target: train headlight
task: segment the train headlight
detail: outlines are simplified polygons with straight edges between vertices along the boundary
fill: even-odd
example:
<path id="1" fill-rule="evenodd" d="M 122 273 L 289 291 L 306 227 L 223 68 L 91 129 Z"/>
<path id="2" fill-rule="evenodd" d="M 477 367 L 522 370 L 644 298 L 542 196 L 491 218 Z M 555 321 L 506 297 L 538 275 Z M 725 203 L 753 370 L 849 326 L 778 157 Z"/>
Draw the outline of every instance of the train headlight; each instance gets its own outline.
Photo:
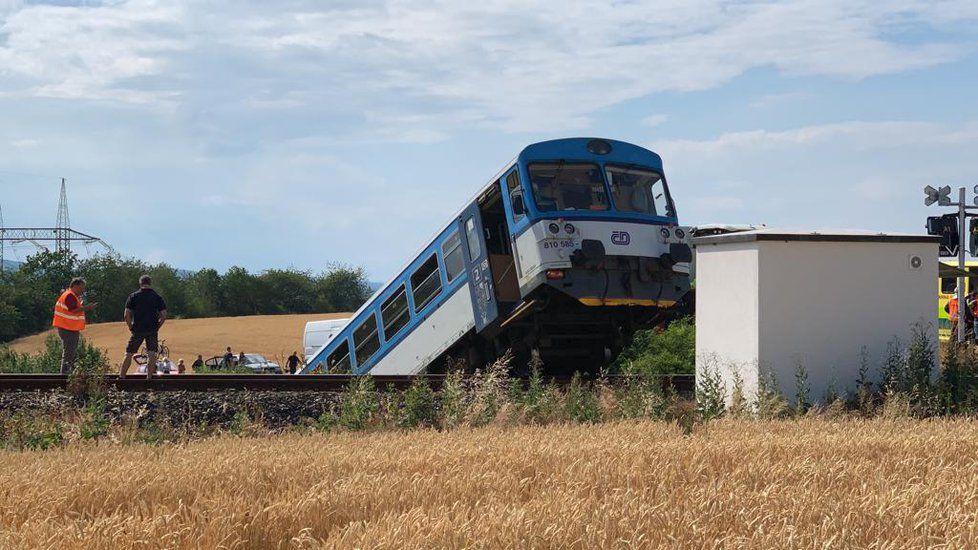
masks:
<path id="1" fill-rule="evenodd" d="M 564 278 L 565 274 L 563 270 L 546 270 L 546 278 L 549 280 L 561 280 Z"/>
<path id="2" fill-rule="evenodd" d="M 548 227 L 548 228 L 551 233 L 556 235 L 559 231 L 559 225 L 556 223 L 550 223 Z"/>
<path id="3" fill-rule="evenodd" d="M 680 239 L 684 239 L 686 234 L 684 230 L 678 227 L 675 231 L 676 236 Z"/>
<path id="4" fill-rule="evenodd" d="M 574 233 L 576 229 L 574 225 L 570 223 L 568 223 L 564 225 L 564 229 L 566 233 L 570 234 Z"/>
<path id="5" fill-rule="evenodd" d="M 662 235 L 663 239 L 668 239 L 670 235 L 669 230 L 664 227 L 660 229 L 660 234 Z"/>

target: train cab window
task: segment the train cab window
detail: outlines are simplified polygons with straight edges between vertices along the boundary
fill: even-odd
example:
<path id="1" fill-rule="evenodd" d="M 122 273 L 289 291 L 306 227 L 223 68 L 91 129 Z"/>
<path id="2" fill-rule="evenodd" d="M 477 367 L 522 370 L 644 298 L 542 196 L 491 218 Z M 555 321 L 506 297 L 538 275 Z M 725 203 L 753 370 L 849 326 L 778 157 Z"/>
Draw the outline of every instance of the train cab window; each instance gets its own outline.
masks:
<path id="1" fill-rule="evenodd" d="M 407 324 L 410 319 L 408 303 L 405 287 L 402 283 L 395 293 L 390 296 L 382 303 L 381 312 L 385 337 L 388 341 L 392 338 Z"/>
<path id="2" fill-rule="evenodd" d="M 609 210 L 609 202 L 600 169 L 594 164 L 572 164 L 561 162 L 559 163 L 534 163 L 529 166 L 530 177 L 537 209 L 543 212 L 584 210 L 599 211 Z"/>
<path id="3" fill-rule="evenodd" d="M 355 328 L 353 336 L 358 367 L 366 364 L 373 356 L 379 348 L 379 338 L 376 319 L 375 315 L 370 314 L 359 327 Z"/>
<path id="4" fill-rule="evenodd" d="M 453 281 L 461 274 L 464 269 L 464 259 L 462 253 L 461 242 L 461 238 L 458 231 L 454 231 L 445 242 L 442 248 L 446 271 L 447 280 L 450 284 Z"/>
<path id="5" fill-rule="evenodd" d="M 606 174 L 612 194 L 613 203 L 616 209 L 623 212 L 632 212 L 662 216 L 675 217 L 670 198 L 664 181 L 661 175 L 650 170 L 624 167 L 606 166 Z"/>
<path id="6" fill-rule="evenodd" d="M 342 344 L 333 351 L 327 358 L 327 372 L 331 374 L 345 374 L 351 372 L 351 361 L 348 341 L 344 340 Z"/>
<path id="7" fill-rule="evenodd" d="M 470 258 L 474 260 L 480 257 L 482 253 L 481 248 L 481 242 L 480 238 L 474 217 L 469 217 L 465 223 L 466 240 Z"/>
<path id="8" fill-rule="evenodd" d="M 525 218 L 525 205 L 522 188 L 520 184 L 519 175 L 517 170 L 513 170 L 506 178 L 507 190 L 510 198 L 510 202 L 513 213 L 512 217 L 514 222 L 518 222 Z"/>
<path id="9" fill-rule="evenodd" d="M 415 306 L 415 313 L 417 313 L 432 301 L 438 294 L 442 288 L 437 256 L 433 253 L 411 276 L 410 280 Z"/>

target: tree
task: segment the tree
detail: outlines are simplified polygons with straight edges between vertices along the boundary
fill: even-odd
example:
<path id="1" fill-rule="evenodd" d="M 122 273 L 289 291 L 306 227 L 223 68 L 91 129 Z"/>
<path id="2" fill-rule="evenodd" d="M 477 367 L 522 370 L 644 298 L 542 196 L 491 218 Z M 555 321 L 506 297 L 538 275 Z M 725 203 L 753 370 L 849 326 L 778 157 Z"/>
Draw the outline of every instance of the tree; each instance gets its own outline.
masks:
<path id="1" fill-rule="evenodd" d="M 316 310 L 323 312 L 352 312 L 358 309 L 370 296 L 371 292 L 363 269 L 351 267 L 339 264 L 331 264 L 327 269 L 316 281 Z"/>
<path id="2" fill-rule="evenodd" d="M 227 315 L 232 316 L 255 315 L 261 313 L 258 304 L 259 285 L 256 278 L 243 268 L 235 266 L 230 268 L 221 280 L 221 300 L 223 308 Z"/>
<path id="3" fill-rule="evenodd" d="M 89 312 L 87 316 L 89 321 L 94 323 L 119 321 L 123 319 L 125 302 L 129 294 L 137 288 L 139 277 L 148 270 L 143 263 L 133 259 L 126 259 L 113 255 L 99 255 L 82 261 L 77 272 L 87 280 L 87 301 L 99 303 L 98 307 Z"/>
<path id="4" fill-rule="evenodd" d="M 221 277 L 216 270 L 208 268 L 192 273 L 186 280 L 187 306 L 187 317 L 208 317 L 225 315 L 221 299 Z"/>
<path id="5" fill-rule="evenodd" d="M 266 271 L 259 277 L 260 289 L 260 309 L 262 313 L 269 314 L 292 313 L 305 313 L 314 312 L 316 305 L 316 285 L 309 273 L 295 270 L 273 270 Z"/>

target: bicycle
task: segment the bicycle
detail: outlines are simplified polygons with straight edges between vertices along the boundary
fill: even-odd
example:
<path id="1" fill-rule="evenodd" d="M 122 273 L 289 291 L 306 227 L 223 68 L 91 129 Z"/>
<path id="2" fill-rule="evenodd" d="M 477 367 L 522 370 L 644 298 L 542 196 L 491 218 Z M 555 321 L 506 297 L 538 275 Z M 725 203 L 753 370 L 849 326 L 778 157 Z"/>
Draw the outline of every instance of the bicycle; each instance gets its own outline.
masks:
<path id="1" fill-rule="evenodd" d="M 148 362 L 148 354 L 146 351 L 144 346 L 141 351 L 141 352 L 133 356 L 133 360 L 140 366 L 145 366 Z M 157 354 L 157 358 L 164 357 L 169 357 L 170 353 L 170 349 L 166 344 L 166 340 L 160 340 Z"/>

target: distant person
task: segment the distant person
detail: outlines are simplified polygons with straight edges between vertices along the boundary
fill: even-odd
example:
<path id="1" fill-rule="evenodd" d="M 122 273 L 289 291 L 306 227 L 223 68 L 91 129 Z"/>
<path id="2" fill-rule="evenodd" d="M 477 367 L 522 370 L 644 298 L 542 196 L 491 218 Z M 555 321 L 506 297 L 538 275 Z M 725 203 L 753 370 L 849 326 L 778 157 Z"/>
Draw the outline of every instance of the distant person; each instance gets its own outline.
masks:
<path id="1" fill-rule="evenodd" d="M 179 359 L 179 360 L 176 366 L 176 373 L 179 374 L 185 374 L 186 372 L 186 366 L 184 360 L 185 359 Z"/>
<path id="2" fill-rule="evenodd" d="M 85 329 L 86 323 L 85 313 L 93 309 L 98 303 L 84 305 L 82 297 L 86 289 L 86 281 L 81 278 L 75 278 L 70 281 L 69 287 L 62 292 L 55 305 L 52 325 L 56 328 L 63 345 L 63 350 L 60 368 L 61 374 L 70 374 L 74 367 L 81 331 Z"/>
<path id="3" fill-rule="evenodd" d="M 168 357 L 164 356 L 157 364 L 157 372 L 164 374 L 171 374 L 174 369 L 174 365 Z"/>
<path id="4" fill-rule="evenodd" d="M 203 356 L 199 354 L 196 360 L 192 363 L 191 367 L 195 372 L 199 369 L 203 369 L 204 367 L 204 361 L 202 357 Z"/>
<path id="5" fill-rule="evenodd" d="M 233 367 L 234 359 L 234 355 L 232 351 L 230 346 L 226 348 L 226 352 L 223 357 L 223 364 L 224 368 L 229 369 Z"/>
<path id="6" fill-rule="evenodd" d="M 295 374 L 296 371 L 300 362 L 297 352 L 294 351 L 292 355 L 288 357 L 287 362 L 287 366 L 289 374 Z"/>
<path id="7" fill-rule="evenodd" d="M 951 342 L 957 341 L 957 329 L 959 318 L 959 311 L 957 293 L 956 288 L 944 309 L 948 315 L 951 329 Z"/>
<path id="8" fill-rule="evenodd" d="M 245 362 L 245 354 L 242 350 L 239 354 L 237 361 L 237 365 L 239 366 L 244 364 Z"/>
<path id="9" fill-rule="evenodd" d="M 140 289 L 128 296 L 125 306 L 124 319 L 129 327 L 131 334 L 126 350 L 125 358 L 120 369 L 120 378 L 124 378 L 131 363 L 133 355 L 139 351 L 141 345 L 145 342 L 147 353 L 147 365 L 146 378 L 151 379 L 156 370 L 156 360 L 159 349 L 158 338 L 158 332 L 167 319 L 167 311 L 165 301 L 152 287 L 152 278 L 148 275 L 142 275 L 139 280 Z"/>

